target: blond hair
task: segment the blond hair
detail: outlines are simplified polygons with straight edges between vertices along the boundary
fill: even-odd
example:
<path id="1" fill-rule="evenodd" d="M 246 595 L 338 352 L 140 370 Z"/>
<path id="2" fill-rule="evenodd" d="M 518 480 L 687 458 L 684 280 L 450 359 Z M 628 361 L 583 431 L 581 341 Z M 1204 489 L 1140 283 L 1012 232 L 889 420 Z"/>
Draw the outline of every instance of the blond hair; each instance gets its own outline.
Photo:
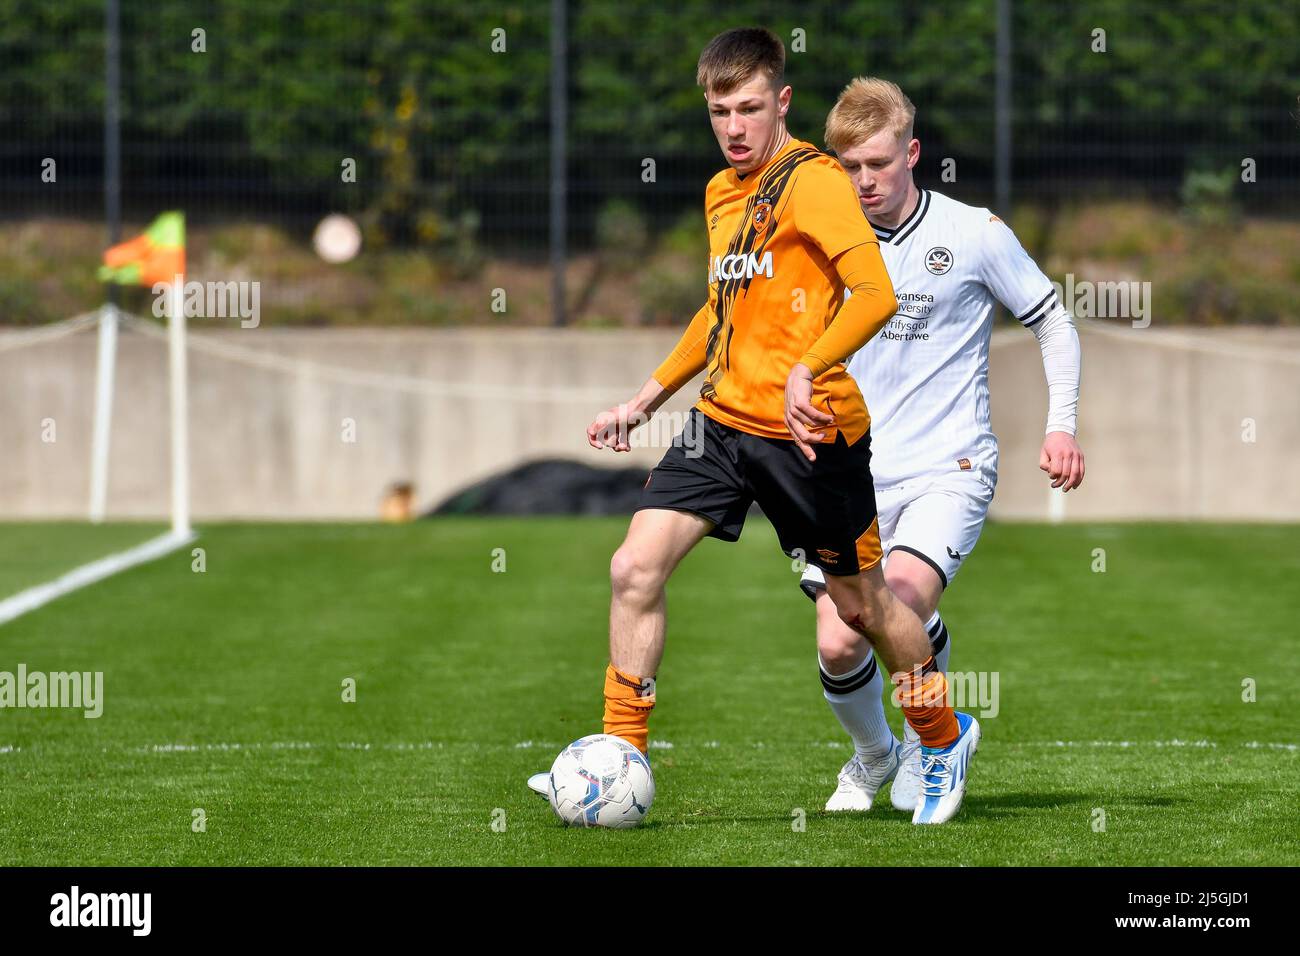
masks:
<path id="1" fill-rule="evenodd" d="M 735 28 L 715 36 L 704 49 L 699 59 L 697 69 L 697 84 L 704 88 L 705 92 L 725 95 L 743 85 L 757 73 L 761 73 L 768 78 L 774 89 L 780 89 L 784 77 L 785 51 L 782 40 L 773 32 L 764 28 Z"/>
<path id="2" fill-rule="evenodd" d="M 897 84 L 877 77 L 857 77 L 844 88 L 827 118 L 825 133 L 825 142 L 828 148 L 839 153 L 858 145 L 885 129 L 899 139 L 911 139 L 915 112 L 915 107 Z"/>

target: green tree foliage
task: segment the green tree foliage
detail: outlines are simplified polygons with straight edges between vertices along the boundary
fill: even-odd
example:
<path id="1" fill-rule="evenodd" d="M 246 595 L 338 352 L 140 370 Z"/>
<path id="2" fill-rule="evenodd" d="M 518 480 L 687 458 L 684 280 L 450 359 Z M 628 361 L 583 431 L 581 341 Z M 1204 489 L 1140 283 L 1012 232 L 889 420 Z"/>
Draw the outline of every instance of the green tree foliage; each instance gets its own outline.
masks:
<path id="1" fill-rule="evenodd" d="M 334 204 L 367 212 L 382 233 L 398 240 L 435 241 L 455 234 L 461 212 L 545 208 L 550 65 L 549 3 L 430 0 L 224 0 L 175 0 L 154 4 L 123 2 L 124 141 L 151 143 L 154 160 L 125 174 L 174 176 L 177 157 L 199 163 L 194 178 L 222 179 L 235 197 L 243 180 L 317 189 Z M 719 166 L 694 78 L 697 54 L 711 36 L 731 26 L 760 23 L 776 30 L 790 48 L 787 78 L 795 87 L 792 131 L 819 144 L 824 117 L 840 88 L 855 74 L 872 73 L 898 79 L 919 106 L 919 132 L 949 153 L 987 163 L 992 149 L 996 0 L 833 0 L 706 2 L 631 5 L 613 0 L 573 0 L 569 6 L 571 178 L 594 208 L 611 195 L 636 196 L 643 157 L 655 157 L 663 177 L 694 185 L 677 193 L 670 215 L 698 200 L 702 172 Z M 1014 2 L 1015 141 L 1021 157 L 1041 148 L 1075 156 L 1084 174 L 1092 154 L 1119 161 L 1173 145 L 1216 154 L 1267 155 L 1294 144 L 1294 114 L 1300 67 L 1295 5 L 1268 0 L 1159 2 L 1155 1 Z M 56 137 L 75 137 L 94 147 L 103 100 L 103 0 L 0 0 L 0 136 L 35 147 Z M 356 158 L 359 180 L 352 189 L 340 179 L 340 159 Z M 206 53 L 191 49 L 195 29 L 205 30 Z M 491 49 L 495 30 L 504 30 L 506 52 Z M 1097 29 L 1105 30 L 1106 52 L 1094 50 Z"/>

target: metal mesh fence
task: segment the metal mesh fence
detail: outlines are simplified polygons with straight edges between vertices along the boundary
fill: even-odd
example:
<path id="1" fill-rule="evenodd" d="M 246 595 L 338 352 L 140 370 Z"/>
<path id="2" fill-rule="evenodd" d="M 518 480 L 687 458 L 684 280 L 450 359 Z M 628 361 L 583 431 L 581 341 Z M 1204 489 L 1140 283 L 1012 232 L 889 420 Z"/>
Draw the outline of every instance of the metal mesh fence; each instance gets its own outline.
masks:
<path id="1" fill-rule="evenodd" d="M 565 4 L 565 170 L 551 169 L 553 4 L 380 0 L 231 0 L 215 5 L 188 0 L 156 5 L 128 0 L 120 10 L 122 197 L 125 216 L 144 221 L 160 209 L 183 205 L 193 221 L 270 220 L 302 235 L 327 211 L 348 211 L 364 221 L 370 246 L 423 247 L 452 257 L 466 243 L 541 254 L 547 245 L 554 171 L 567 186 L 565 234 L 573 251 L 601 242 L 601 212 L 613 202 L 628 203 L 651 231 L 698 213 L 704 183 L 722 165 L 694 79 L 696 58 L 709 37 L 731 26 L 762 23 L 785 38 L 794 97 L 791 132 L 819 144 L 825 114 L 848 79 L 867 72 L 899 81 L 917 105 L 922 157 L 917 176 L 966 201 L 995 203 L 998 69 L 1009 77 L 1010 184 L 1015 202 L 1049 204 L 1130 195 L 1179 204 L 1199 185 L 1259 214 L 1293 216 L 1300 207 L 1300 136 L 1296 122 L 1300 48 L 1294 41 L 1300 10 L 1294 2 L 1195 0 L 1184 2 L 949 0 L 923 5 L 897 0 L 648 4 L 579 0 Z M 4 0 L 0 6 L 0 194 L 7 219 L 60 216 L 103 221 L 106 4 L 103 0 Z M 999 28 L 1009 37 L 1009 55 L 999 63 Z M 1246 160 L 1256 164 L 1255 183 L 1240 182 Z M 646 160 L 654 160 L 654 182 L 645 182 Z M 52 159 L 58 179 L 41 178 Z"/>

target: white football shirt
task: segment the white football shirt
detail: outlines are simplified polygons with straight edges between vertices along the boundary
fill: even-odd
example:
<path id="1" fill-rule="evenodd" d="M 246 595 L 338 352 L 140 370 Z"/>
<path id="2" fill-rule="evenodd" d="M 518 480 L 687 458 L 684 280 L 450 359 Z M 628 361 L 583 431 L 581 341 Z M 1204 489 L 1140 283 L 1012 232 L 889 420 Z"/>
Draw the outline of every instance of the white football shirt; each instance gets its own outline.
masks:
<path id="1" fill-rule="evenodd" d="M 871 417 L 872 471 L 876 487 L 887 487 L 921 476 L 971 470 L 995 486 L 999 451 L 989 420 L 988 356 L 995 298 L 1026 327 L 1031 327 L 1056 307 L 1055 289 L 1006 225 L 987 209 L 973 207 L 923 188 L 913 213 L 895 229 L 874 228 L 900 307 L 884 328 L 849 360 L 848 369 L 861 388 Z"/>

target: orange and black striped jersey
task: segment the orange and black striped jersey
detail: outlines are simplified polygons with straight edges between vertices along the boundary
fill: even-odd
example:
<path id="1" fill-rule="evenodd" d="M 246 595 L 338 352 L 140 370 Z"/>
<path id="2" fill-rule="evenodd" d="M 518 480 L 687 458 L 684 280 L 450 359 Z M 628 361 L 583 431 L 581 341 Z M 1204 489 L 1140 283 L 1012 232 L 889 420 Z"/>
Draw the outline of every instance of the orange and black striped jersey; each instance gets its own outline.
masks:
<path id="1" fill-rule="evenodd" d="M 703 368 L 707 372 L 697 407 L 712 419 L 746 433 L 773 438 L 792 438 L 784 422 L 785 385 L 793 365 L 802 362 L 813 371 L 813 405 L 835 416 L 836 426 L 825 429 L 827 440 L 834 441 L 837 427 L 851 444 L 867 431 L 870 419 L 860 391 L 843 364 L 897 309 L 873 229 L 861 211 L 854 188 L 836 160 L 804 141 L 791 139 L 764 165 L 741 178 L 732 168 L 718 173 L 708 185 L 704 202 L 710 249 L 708 266 L 709 302 L 698 313 L 672 355 L 655 371 L 655 380 L 670 390 L 681 386 Z M 854 296 L 845 301 L 841 255 L 862 246 L 851 258 L 857 267 Z M 835 330 L 828 329 L 842 311 L 845 315 Z"/>

